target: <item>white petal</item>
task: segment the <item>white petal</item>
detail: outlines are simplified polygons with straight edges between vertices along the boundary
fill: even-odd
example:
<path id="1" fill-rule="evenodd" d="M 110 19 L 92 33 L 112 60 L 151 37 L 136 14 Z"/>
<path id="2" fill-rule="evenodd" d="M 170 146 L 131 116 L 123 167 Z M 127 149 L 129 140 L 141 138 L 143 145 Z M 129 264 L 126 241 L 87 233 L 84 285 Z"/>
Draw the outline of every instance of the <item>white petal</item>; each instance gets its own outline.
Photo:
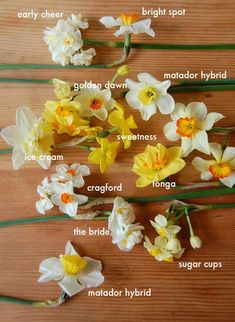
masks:
<path id="1" fill-rule="evenodd" d="M 29 130 L 31 130 L 33 126 L 37 123 L 37 118 L 35 114 L 27 107 L 25 106 L 21 106 L 23 107 L 19 107 L 16 111 L 16 124 L 18 125 L 22 125 L 20 126 L 25 127 Z"/>
<path id="2" fill-rule="evenodd" d="M 167 225 L 167 221 L 166 217 L 160 214 L 159 214 L 155 217 L 155 221 L 159 226 L 164 227 L 168 226 Z"/>
<path id="3" fill-rule="evenodd" d="M 77 212 L 78 204 L 78 202 L 71 202 L 67 204 L 60 204 L 59 207 L 60 210 L 71 217 L 72 217 L 76 216 Z"/>
<path id="4" fill-rule="evenodd" d="M 212 173 L 209 171 L 204 171 L 206 172 L 202 172 L 200 176 L 201 179 L 207 181 L 212 179 L 213 177 Z"/>
<path id="5" fill-rule="evenodd" d="M 222 179 L 219 180 L 222 182 L 222 183 L 230 188 L 235 184 L 235 173 L 232 173 L 232 174 Z"/>
<path id="6" fill-rule="evenodd" d="M 214 113 L 209 113 L 204 121 L 203 121 L 198 124 L 200 128 L 207 131 L 211 129 L 213 127 L 214 123 L 218 122 L 221 119 L 225 117 L 224 115 L 223 117 L 223 115 L 219 113 L 216 113 L 212 112 Z"/>
<path id="7" fill-rule="evenodd" d="M 104 25 L 105 25 L 106 28 L 111 28 L 115 26 L 118 26 L 117 22 L 113 17 L 109 16 L 106 16 L 102 17 L 99 21 Z"/>
<path id="8" fill-rule="evenodd" d="M 138 90 L 140 86 L 140 85 L 139 83 L 134 81 L 130 79 L 126 79 L 125 82 L 129 89 L 133 89 L 136 90 L 134 89 Z M 139 73 L 138 76 L 140 75 Z"/>
<path id="9" fill-rule="evenodd" d="M 197 131 L 195 135 L 192 136 L 192 148 L 193 150 L 196 149 L 206 154 L 210 154 L 210 150 L 208 140 L 208 136 L 206 132 L 207 131 L 200 130 L 198 131 Z"/>
<path id="10" fill-rule="evenodd" d="M 42 274 L 38 280 L 38 282 L 46 282 L 52 280 L 59 280 L 63 278 L 64 274 L 63 268 L 59 259 L 55 257 L 51 257 L 53 258 L 49 258 L 41 262 L 39 268 L 39 272 L 42 273 Z"/>
<path id="11" fill-rule="evenodd" d="M 235 158 L 235 148 L 233 147 L 227 147 L 224 151 L 222 159 L 223 162 L 228 162 Z"/>
<path id="12" fill-rule="evenodd" d="M 14 147 L 12 153 L 12 161 L 14 169 L 18 170 L 24 163 L 25 161 L 25 155 L 22 150 L 21 147 Z"/>
<path id="13" fill-rule="evenodd" d="M 164 94 L 166 95 L 161 95 L 156 101 L 157 106 L 162 115 L 167 115 L 173 112 L 175 106 L 175 102 L 172 96 L 168 94 Z"/>
<path id="14" fill-rule="evenodd" d="M 177 129 L 176 122 L 174 121 L 170 122 L 169 122 L 165 125 L 163 130 L 164 134 L 168 140 L 172 141 L 176 141 L 180 139 L 180 135 L 176 132 Z"/>
<path id="15" fill-rule="evenodd" d="M 155 37 L 155 33 L 153 29 L 151 28 L 150 27 L 151 23 L 151 19 L 149 18 L 147 19 L 136 22 L 132 24 L 133 32 L 135 34 L 146 33 L 151 36 L 154 37 Z"/>
<path id="16" fill-rule="evenodd" d="M 104 282 L 104 277 L 101 272 L 97 271 L 95 271 L 91 273 L 87 274 L 83 274 L 83 270 L 77 277 L 77 278 L 81 284 L 85 286 L 87 288 L 93 287 L 97 287 L 98 286 Z"/>
<path id="17" fill-rule="evenodd" d="M 37 161 L 42 168 L 44 169 L 48 169 L 50 167 L 51 163 L 51 159 L 47 160 L 49 159 L 41 160 L 37 159 Z"/>
<path id="18" fill-rule="evenodd" d="M 73 296 L 78 293 L 84 289 L 84 286 L 81 285 L 77 282 L 76 277 L 72 276 L 65 276 L 62 281 L 61 280 L 58 284 L 66 294 L 68 294 L 70 297 Z"/>
<path id="19" fill-rule="evenodd" d="M 75 199 L 78 203 L 78 205 L 81 205 L 87 202 L 88 201 L 88 197 L 84 195 L 77 195 L 73 194 L 76 196 L 76 199 Z"/>
<path id="20" fill-rule="evenodd" d="M 195 169 L 201 172 L 203 172 L 208 171 L 208 170 L 210 166 L 212 161 L 205 160 L 199 157 L 195 157 L 192 161 L 192 165 L 193 165 Z"/>
<path id="21" fill-rule="evenodd" d="M 129 106 L 130 106 L 134 109 L 140 109 L 140 108 L 142 105 L 139 99 L 138 98 L 138 93 L 137 91 L 133 89 L 132 91 L 132 89 L 126 94 L 125 98 Z"/>
<path id="22" fill-rule="evenodd" d="M 146 73 L 139 73 L 137 76 L 138 80 L 142 83 L 150 85 L 154 87 L 162 83 L 150 74 L 145 72 Z"/>
<path id="23" fill-rule="evenodd" d="M 205 104 L 201 102 L 193 102 L 189 104 L 188 105 L 186 110 L 189 117 L 193 117 L 200 121 L 202 121 L 206 119 L 207 113 L 207 108 Z"/>
<path id="24" fill-rule="evenodd" d="M 211 143 L 209 144 L 210 150 L 210 152 L 214 157 L 217 162 L 220 162 L 222 159 L 222 148 L 220 144 L 216 143 Z"/>
<path id="25" fill-rule="evenodd" d="M 78 254 L 74 248 L 70 241 L 69 240 L 66 244 L 65 249 L 65 254 L 68 255 L 78 255 Z"/>
<path id="26" fill-rule="evenodd" d="M 56 168 L 56 172 L 60 175 L 64 175 L 66 172 L 67 171 L 69 170 L 69 166 L 66 164 L 59 164 L 61 165 L 57 165 Z"/>
<path id="27" fill-rule="evenodd" d="M 177 121 L 178 119 L 186 117 L 185 111 L 185 107 L 186 108 L 184 104 L 180 103 L 176 103 L 175 106 L 175 107 L 171 115 L 172 120 Z"/>
<path id="28" fill-rule="evenodd" d="M 94 271 L 101 271 L 102 269 L 102 265 L 100 260 L 98 260 L 88 257 L 82 257 L 87 261 L 87 265 L 84 270 L 83 268 L 82 274 L 83 273 L 84 274 L 88 274 Z"/>
<path id="29" fill-rule="evenodd" d="M 156 106 L 154 102 L 152 102 L 148 105 L 146 105 L 141 108 L 143 109 L 140 109 L 142 119 L 145 121 L 148 121 L 151 117 L 151 116 L 155 114 L 157 110 Z"/>
<path id="30" fill-rule="evenodd" d="M 132 32 L 132 27 L 130 26 L 121 25 L 119 29 L 113 34 L 117 37 L 123 34 L 128 34 Z"/>
<path id="31" fill-rule="evenodd" d="M 181 156 L 185 157 L 187 156 L 191 153 L 193 148 L 192 147 L 192 140 L 191 138 L 183 137 L 181 139 L 181 146 L 183 150 L 183 155 Z"/>
<path id="32" fill-rule="evenodd" d="M 16 125 L 12 125 L 2 129 L 0 134 L 4 141 L 8 144 L 14 146 L 18 146 L 22 145 L 25 138 L 28 133 L 27 129 L 22 127 L 23 126 Z"/>

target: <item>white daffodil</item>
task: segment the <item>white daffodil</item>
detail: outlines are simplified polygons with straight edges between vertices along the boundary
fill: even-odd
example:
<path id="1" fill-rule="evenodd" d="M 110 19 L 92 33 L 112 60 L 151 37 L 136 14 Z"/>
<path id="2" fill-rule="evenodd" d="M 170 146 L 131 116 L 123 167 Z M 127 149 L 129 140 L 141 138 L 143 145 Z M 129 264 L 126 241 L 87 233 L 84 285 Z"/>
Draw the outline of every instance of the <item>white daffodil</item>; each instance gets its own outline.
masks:
<path id="1" fill-rule="evenodd" d="M 101 90 L 100 88 L 95 88 L 93 89 L 81 89 L 80 93 L 76 96 L 75 100 L 80 103 L 81 107 L 81 116 L 84 117 L 90 117 L 94 115 L 95 116 L 101 120 L 105 120 L 106 119 L 108 115 L 108 111 L 114 108 L 114 101 L 111 96 L 111 90 L 109 89 L 105 89 Z"/>
<path id="2" fill-rule="evenodd" d="M 169 114 L 173 111 L 175 104 L 173 97 L 167 93 L 167 89 L 170 87 L 171 83 L 169 80 L 161 82 L 156 79 L 148 73 L 141 73 L 137 75 L 139 82 L 136 82 L 126 78 L 126 83 L 129 89 L 125 97 L 127 102 L 131 107 L 140 111 L 142 119 L 146 121 L 149 120 L 152 115 L 156 113 L 158 108 L 161 114 Z"/>
<path id="3" fill-rule="evenodd" d="M 59 206 L 60 211 L 72 217 L 76 216 L 77 212 L 78 205 L 80 205 L 86 203 L 88 199 L 88 197 L 83 195 L 78 195 L 73 192 L 73 183 L 72 181 L 68 181 L 64 183 L 53 182 L 52 187 L 53 191 L 54 189 L 54 193 L 51 197 L 51 199 L 54 204 Z"/>
<path id="4" fill-rule="evenodd" d="M 180 231 L 181 227 L 176 225 L 173 225 L 171 222 L 167 221 L 166 217 L 160 214 L 159 214 L 155 217 L 155 221 L 150 221 L 152 225 L 156 230 L 158 234 L 162 237 L 166 237 L 169 239 L 170 239 Z"/>
<path id="5" fill-rule="evenodd" d="M 75 54 L 71 59 L 71 63 L 75 65 L 83 65 L 87 66 L 91 64 L 93 58 L 96 54 L 96 52 L 94 48 L 88 48 L 90 49 L 86 50 L 81 49 L 80 52 Z"/>
<path id="6" fill-rule="evenodd" d="M 35 160 L 45 169 L 49 169 L 51 162 L 50 153 L 52 150 L 54 144 L 53 135 L 53 129 L 49 124 L 42 120 L 38 120 L 35 114 L 27 107 L 23 106 L 24 107 L 19 107 L 16 111 L 16 125 L 12 125 L 5 128 L 0 132 L 1 136 L 8 144 L 13 146 L 12 156 L 12 160 L 14 169 L 19 169 L 24 163 L 28 159 Z"/>
<path id="7" fill-rule="evenodd" d="M 227 147 L 223 152 L 221 144 L 216 143 L 209 144 L 209 153 L 214 157 L 214 160 L 205 160 L 199 157 L 195 157 L 192 162 L 192 164 L 195 168 L 197 170 L 201 172 L 201 179 L 206 181 L 215 178 L 221 182 L 225 185 L 231 188 L 235 183 L 235 147 Z"/>
<path id="8" fill-rule="evenodd" d="M 168 250 L 167 251 L 167 246 L 168 242 L 167 238 L 166 238 L 162 236 L 157 236 L 154 241 L 154 243 L 153 245 L 147 236 L 145 236 L 144 248 L 145 247 L 146 248 L 150 255 L 154 257 L 157 261 L 161 261 L 172 262 L 174 258 L 178 258 L 177 259 L 181 257 L 184 251 L 184 249 L 180 249 L 180 251 L 178 252 L 173 253 L 172 251 Z"/>
<path id="9" fill-rule="evenodd" d="M 124 227 L 134 222 L 135 220 L 135 215 L 133 209 L 133 207 L 121 197 L 116 197 L 114 201 L 112 212 L 109 217 L 108 222 L 108 227 L 111 231 L 116 229 L 116 227 L 120 226 Z"/>
<path id="10" fill-rule="evenodd" d="M 54 206 L 55 205 L 51 202 L 50 197 L 52 195 L 53 191 L 51 188 L 51 185 L 48 180 L 48 177 L 45 177 L 41 183 L 41 185 L 38 185 L 37 190 L 37 191 L 40 196 L 40 200 L 36 202 L 36 205 L 35 205 L 38 212 L 42 214 L 45 214 L 46 211 L 52 209 Z"/>
<path id="11" fill-rule="evenodd" d="M 75 30 L 80 29 L 84 29 L 84 30 L 88 28 L 89 27 L 88 20 L 86 18 L 82 19 L 82 14 L 78 14 L 78 15 L 71 14 L 71 16 L 67 18 L 67 23 Z"/>
<path id="12" fill-rule="evenodd" d="M 182 249 L 181 244 L 179 239 L 175 237 L 171 237 L 168 241 L 166 245 L 166 250 L 170 251 L 171 253 L 175 254 L 179 253 Z"/>
<path id="13" fill-rule="evenodd" d="M 145 33 L 152 37 L 155 37 L 155 33 L 153 29 L 149 26 L 151 26 L 151 20 L 150 18 L 138 21 L 138 16 L 136 15 L 126 14 L 122 14 L 120 18 L 114 19 L 114 18 L 110 16 L 105 16 L 103 17 L 99 20 L 106 28 L 121 27 L 113 34 L 117 37 L 123 34 L 138 34 Z"/>
<path id="14" fill-rule="evenodd" d="M 56 165 L 56 169 L 57 173 L 52 175 L 51 176 L 52 183 L 57 181 L 62 182 L 72 181 L 73 185 L 73 187 L 80 188 L 84 186 L 85 182 L 83 178 L 83 176 L 88 176 L 90 175 L 90 171 L 89 167 L 85 165 L 81 165 L 77 163 L 75 163 L 70 166 L 66 164 L 61 164 L 57 166 Z"/>
<path id="15" fill-rule="evenodd" d="M 164 126 L 164 133 L 167 139 L 171 141 L 176 141 L 181 139 L 181 146 L 183 150 L 183 158 L 190 154 L 191 151 L 195 149 L 202 152 L 206 154 L 210 154 L 207 131 L 211 130 L 214 124 L 220 120 L 225 117 L 219 113 L 211 113 L 207 114 L 207 108 L 204 103 L 196 102 L 194 102 L 187 105 L 187 107 L 181 103 L 177 103 L 173 112 L 171 116 L 172 121 L 168 123 Z"/>
<path id="16" fill-rule="evenodd" d="M 123 251 L 128 251 L 132 250 L 135 245 L 135 244 L 140 243 L 143 237 L 142 233 L 140 232 L 145 228 L 137 223 L 134 224 L 130 224 L 124 227 L 120 225 L 115 227 L 117 228 L 116 229 L 111 231 L 111 235 L 113 239 L 112 242 L 113 244 L 117 244 L 118 248 Z"/>
<path id="17" fill-rule="evenodd" d="M 89 257 L 81 257 L 75 250 L 70 242 L 67 242 L 65 249 L 65 254 L 59 256 L 59 258 L 55 257 L 48 258 L 40 263 L 39 270 L 42 274 L 38 280 L 38 282 L 42 283 L 47 282 L 53 280 L 59 281 L 58 284 L 65 293 L 71 297 L 86 288 L 94 287 L 98 286 L 104 282 L 104 277 L 101 272 L 102 268 L 101 261 L 93 259 Z"/>
<path id="18" fill-rule="evenodd" d="M 67 99 L 71 99 L 71 86 L 69 82 L 66 82 L 59 79 L 52 79 L 52 83 L 54 88 L 54 92 L 55 92 L 57 98 L 61 100 L 67 98 Z"/>
<path id="19" fill-rule="evenodd" d="M 52 60 L 55 62 L 60 64 L 64 66 L 69 64 L 72 56 L 82 47 L 83 43 L 81 36 L 80 30 L 75 30 L 69 23 L 61 19 L 54 28 L 47 28 L 44 32 L 44 40 L 48 46 L 50 51 L 52 55 Z"/>

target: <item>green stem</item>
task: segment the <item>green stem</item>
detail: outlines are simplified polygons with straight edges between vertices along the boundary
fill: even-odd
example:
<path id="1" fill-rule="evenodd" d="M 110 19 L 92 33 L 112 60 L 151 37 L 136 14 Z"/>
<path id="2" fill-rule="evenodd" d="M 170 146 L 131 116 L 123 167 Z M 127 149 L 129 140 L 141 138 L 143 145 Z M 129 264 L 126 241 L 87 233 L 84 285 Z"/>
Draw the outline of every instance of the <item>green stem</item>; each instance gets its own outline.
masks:
<path id="1" fill-rule="evenodd" d="M 161 44 L 157 43 L 153 44 L 147 43 L 131 43 L 129 48 L 144 49 L 149 49 L 170 50 L 235 50 L 235 44 Z M 105 46 L 113 48 L 123 48 L 124 43 L 122 42 L 97 41 L 86 39 L 84 39 L 84 44 L 91 45 Z"/>
<path id="2" fill-rule="evenodd" d="M 12 149 L 2 149 L 4 150 L 0 150 L 0 154 L 7 154 L 12 153 Z"/>
<path id="3" fill-rule="evenodd" d="M 81 145 L 75 145 L 75 147 L 80 148 L 84 150 L 95 150 L 95 148 L 90 146 L 90 145 L 83 146 Z"/>
<path id="4" fill-rule="evenodd" d="M 39 301 L 24 299 L 14 297 L 6 296 L 1 296 L 0 294 L 0 302 L 5 302 L 15 304 L 19 304 L 34 307 L 56 307 L 64 303 L 69 297 L 65 292 L 61 292 L 60 296 L 57 299 L 53 300 L 49 300 Z"/>
<path id="5" fill-rule="evenodd" d="M 185 211 L 185 214 L 188 225 L 189 226 L 190 236 L 194 236 L 194 233 L 192 225 L 190 218 L 190 217 L 187 211 Z"/>
<path id="6" fill-rule="evenodd" d="M 44 84 L 51 84 L 52 82 L 51 80 L 35 79 L 16 78 L 0 78 L 0 83 L 27 83 Z"/>
<path id="7" fill-rule="evenodd" d="M 234 194 L 235 192 L 235 187 L 233 188 L 224 187 L 222 188 L 217 188 L 213 189 L 196 191 L 192 192 L 186 192 L 174 194 L 164 195 L 153 196 L 139 197 L 130 197 L 124 199 L 128 202 L 137 203 L 144 203 L 160 201 L 181 200 L 196 198 L 212 197 L 230 194 Z"/>

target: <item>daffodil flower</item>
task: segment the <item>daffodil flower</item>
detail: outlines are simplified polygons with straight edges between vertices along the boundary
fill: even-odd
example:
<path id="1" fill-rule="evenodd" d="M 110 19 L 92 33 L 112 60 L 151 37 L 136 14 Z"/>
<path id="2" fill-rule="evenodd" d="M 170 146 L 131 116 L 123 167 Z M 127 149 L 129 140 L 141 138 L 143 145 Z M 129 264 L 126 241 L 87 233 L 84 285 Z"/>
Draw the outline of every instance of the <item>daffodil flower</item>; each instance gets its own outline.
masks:
<path id="1" fill-rule="evenodd" d="M 111 243 L 116 244 L 121 251 L 131 251 L 135 245 L 141 242 L 143 237 L 142 233 L 140 232 L 145 228 L 137 223 L 133 224 L 130 224 L 124 227 L 120 226 L 114 231 L 110 232 L 113 239 Z"/>
<path id="2" fill-rule="evenodd" d="M 154 243 L 153 245 L 147 236 L 145 236 L 145 239 L 144 246 L 147 250 L 151 256 L 152 256 L 158 261 L 174 262 L 173 261 L 174 257 L 175 258 L 179 259 L 182 255 L 184 251 L 184 249 L 179 249 L 181 250 L 175 253 L 168 250 L 167 251 L 167 246 L 168 242 L 167 238 L 161 236 L 157 236 L 154 241 Z"/>
<path id="3" fill-rule="evenodd" d="M 64 66 L 68 65 L 71 61 L 72 56 L 83 46 L 83 41 L 81 37 L 81 33 L 79 29 L 75 29 L 71 24 L 64 20 L 60 19 L 55 27 L 44 30 L 44 40 L 48 46 L 50 52 L 51 52 L 53 61 L 60 64 Z M 71 23 L 73 23 L 72 20 L 75 20 L 71 17 Z"/>
<path id="4" fill-rule="evenodd" d="M 160 214 L 159 214 L 155 217 L 154 221 L 150 221 L 152 226 L 156 229 L 157 233 L 162 237 L 166 237 L 169 239 L 173 238 L 181 229 L 181 227 L 176 225 L 173 225 L 171 222 L 167 221 L 166 217 Z"/>
<path id="5" fill-rule="evenodd" d="M 181 146 L 183 150 L 183 156 L 186 157 L 195 149 L 202 152 L 206 154 L 210 154 L 207 131 L 211 130 L 214 124 L 220 120 L 225 117 L 219 113 L 211 113 L 207 114 L 207 108 L 204 103 L 196 102 L 194 102 L 187 105 L 187 107 L 181 103 L 177 103 L 173 112 L 171 115 L 172 122 L 167 123 L 164 127 L 164 133 L 167 139 L 171 141 L 176 141 L 181 139 Z"/>
<path id="6" fill-rule="evenodd" d="M 106 138 L 101 138 L 97 137 L 97 141 L 100 145 L 100 148 L 96 148 L 90 153 L 88 157 L 88 161 L 92 164 L 95 164 L 100 165 L 100 169 L 101 173 L 104 173 L 110 165 L 112 165 L 115 160 L 117 154 L 117 150 L 120 144 L 120 142 L 111 142 Z"/>
<path id="7" fill-rule="evenodd" d="M 117 37 L 123 34 L 138 34 L 145 33 L 152 37 L 155 37 L 155 33 L 153 29 L 151 27 L 150 29 L 151 23 L 151 19 L 146 19 L 138 21 L 138 15 L 125 14 L 121 14 L 121 17 L 114 19 L 114 18 L 110 16 L 105 16 L 103 17 L 99 20 L 106 28 L 121 27 L 113 34 Z"/>
<path id="8" fill-rule="evenodd" d="M 108 219 L 108 226 L 109 230 L 114 230 L 119 226 L 124 226 L 124 227 L 134 222 L 135 220 L 135 215 L 133 209 L 133 207 L 121 197 L 116 197 L 114 201 L 113 208 L 111 213 Z"/>
<path id="9" fill-rule="evenodd" d="M 89 66 L 91 63 L 93 58 L 96 54 L 96 52 L 94 48 L 90 48 L 86 50 L 81 49 L 80 52 L 76 53 L 71 59 L 71 63 L 75 65 L 82 65 Z"/>
<path id="10" fill-rule="evenodd" d="M 59 281 L 58 284 L 65 293 L 71 297 L 83 290 L 83 289 L 92 287 L 96 287 L 104 282 L 104 277 L 101 272 L 102 268 L 101 261 L 93 259 L 89 257 L 82 257 L 76 252 L 71 243 L 72 242 L 67 242 L 65 248 L 65 254 L 60 255 L 59 258 L 55 257 L 48 258 L 40 263 L 39 270 L 42 274 L 38 280 L 38 282 L 43 283 L 53 280 Z"/>
<path id="11" fill-rule="evenodd" d="M 116 106 L 117 110 L 112 111 L 109 116 L 108 121 L 112 126 L 114 126 L 121 135 L 124 144 L 124 148 L 127 149 L 130 147 L 131 143 L 129 136 L 131 136 L 134 134 L 129 130 L 132 129 L 136 129 L 137 127 L 132 114 L 126 120 L 124 117 L 124 110 L 122 106 L 120 104 L 116 103 L 115 108 Z"/>
<path id="12" fill-rule="evenodd" d="M 126 83 L 129 89 L 125 97 L 127 102 L 131 107 L 140 111 L 143 120 L 148 121 L 152 115 L 156 113 L 158 108 L 161 114 L 168 114 L 172 113 L 175 106 L 175 103 L 173 97 L 167 93 L 167 89 L 170 87 L 171 83 L 169 80 L 161 82 L 148 73 L 141 73 L 137 75 L 139 82 L 136 82 L 126 78 Z"/>
<path id="13" fill-rule="evenodd" d="M 45 177 L 41 183 L 41 185 L 38 185 L 37 190 L 37 191 L 40 196 L 40 200 L 36 202 L 35 206 L 36 206 L 37 211 L 42 214 L 45 214 L 45 212 L 53 208 L 54 206 L 54 205 L 50 199 L 50 197 L 53 193 L 53 190 L 51 189 L 51 185 L 48 180 L 48 177 Z"/>
<path id="14" fill-rule="evenodd" d="M 72 101 L 69 99 L 63 99 L 59 101 L 46 101 L 44 110 L 43 115 L 44 119 L 56 130 L 58 134 L 66 133 L 72 136 L 80 134 L 80 132 L 89 126 L 89 121 L 82 119 L 80 115 L 80 103 L 74 100 Z"/>
<path id="15" fill-rule="evenodd" d="M 65 99 L 65 98 L 70 100 L 71 98 L 71 88 L 70 83 L 64 81 L 59 79 L 52 79 L 52 83 L 54 87 L 54 91 L 56 96 L 56 98 L 61 99 L 59 100 Z"/>
<path id="16" fill-rule="evenodd" d="M 78 205 L 84 204 L 88 201 L 88 197 L 83 195 L 78 195 L 73 192 L 73 183 L 72 181 L 68 181 L 64 183 L 60 183 L 56 182 L 52 183 L 52 188 L 54 192 L 55 193 L 51 196 L 51 200 L 54 204 L 59 206 L 60 211 L 70 216 L 71 217 L 75 217 L 77 213 Z"/>
<path id="17" fill-rule="evenodd" d="M 106 120 L 108 116 L 108 111 L 114 108 L 114 101 L 111 96 L 111 90 L 109 89 L 104 89 L 96 88 L 88 89 L 84 88 L 86 89 L 81 89 L 78 95 L 76 96 L 75 101 L 79 103 L 81 107 L 81 116 L 84 117 L 88 117 L 95 116 L 101 120 Z"/>
<path id="18" fill-rule="evenodd" d="M 210 153 L 214 158 L 214 160 L 205 160 L 199 157 L 195 157 L 192 162 L 192 164 L 195 168 L 197 170 L 201 172 L 201 179 L 206 181 L 215 178 L 225 185 L 231 188 L 235 183 L 235 147 L 227 147 L 223 152 L 222 146 L 217 143 L 210 143 L 209 148 Z"/>
<path id="19" fill-rule="evenodd" d="M 73 185 L 73 187 L 80 188 L 84 186 L 85 182 L 83 178 L 83 176 L 88 176 L 90 175 L 90 171 L 89 167 L 85 165 L 81 165 L 77 163 L 75 163 L 70 166 L 66 164 L 61 164 L 55 167 L 57 172 L 58 173 L 51 175 L 51 178 L 52 182 L 63 182 L 72 181 Z"/>
<path id="20" fill-rule="evenodd" d="M 116 244 L 120 250 L 124 251 L 128 251 L 132 250 L 136 243 L 140 243 L 143 237 L 141 230 L 145 228 L 138 223 L 132 224 L 135 220 L 135 215 L 132 206 L 121 197 L 117 197 L 114 201 L 112 212 L 109 217 L 108 222 L 108 227 L 111 233 L 112 240 L 113 244 Z"/>
<path id="21" fill-rule="evenodd" d="M 16 125 L 12 125 L 5 128 L 1 131 L 1 136 L 8 144 L 13 146 L 12 156 L 12 160 L 14 169 L 19 169 L 24 163 L 28 156 L 29 157 L 36 160 L 44 169 L 49 169 L 51 162 L 50 154 L 52 150 L 54 145 L 53 135 L 53 131 L 52 126 L 41 119 L 39 121 L 35 115 L 28 107 L 24 106 L 20 107 L 16 110 Z"/>
<path id="22" fill-rule="evenodd" d="M 82 14 L 77 14 L 79 15 L 70 14 L 72 15 L 67 18 L 67 23 L 75 30 L 79 29 L 83 29 L 84 30 L 88 28 L 89 26 L 87 18 L 82 18 Z"/>
<path id="23" fill-rule="evenodd" d="M 144 152 L 139 154 L 134 157 L 134 163 L 132 171 L 141 177 L 137 179 L 136 184 L 137 187 L 144 187 L 156 181 L 161 181 L 166 178 L 182 170 L 186 164 L 184 160 L 181 157 L 182 153 L 182 149 L 178 146 L 167 148 L 160 143 L 155 146 L 147 145 Z"/>

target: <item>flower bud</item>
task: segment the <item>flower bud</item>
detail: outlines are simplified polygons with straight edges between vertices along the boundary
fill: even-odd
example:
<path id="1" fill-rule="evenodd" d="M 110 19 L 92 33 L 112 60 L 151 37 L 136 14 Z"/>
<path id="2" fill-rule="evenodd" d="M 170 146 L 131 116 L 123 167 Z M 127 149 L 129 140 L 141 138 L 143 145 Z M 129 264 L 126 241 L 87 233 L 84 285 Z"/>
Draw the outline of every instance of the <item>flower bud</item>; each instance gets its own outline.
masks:
<path id="1" fill-rule="evenodd" d="M 167 242 L 166 249 L 166 250 L 170 251 L 174 253 L 176 253 L 180 251 L 181 249 L 181 245 L 180 240 L 175 237 L 173 237 Z"/>
<path id="2" fill-rule="evenodd" d="M 197 249 L 198 249 L 202 246 L 202 242 L 200 238 L 197 236 L 191 236 L 190 239 L 190 243 L 192 247 L 192 248 Z"/>
<path id="3" fill-rule="evenodd" d="M 129 73 L 129 69 L 128 65 L 124 65 L 122 66 L 117 70 L 117 74 L 120 76 L 124 76 Z"/>

